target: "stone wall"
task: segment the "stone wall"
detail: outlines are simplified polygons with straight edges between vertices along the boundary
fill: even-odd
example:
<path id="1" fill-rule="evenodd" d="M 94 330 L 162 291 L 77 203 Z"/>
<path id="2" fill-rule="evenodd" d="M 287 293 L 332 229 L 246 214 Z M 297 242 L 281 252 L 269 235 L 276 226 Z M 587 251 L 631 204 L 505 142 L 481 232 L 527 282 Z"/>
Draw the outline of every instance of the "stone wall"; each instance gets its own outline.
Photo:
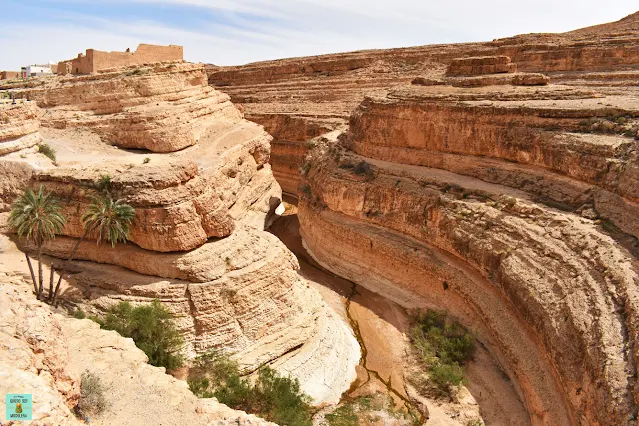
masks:
<path id="1" fill-rule="evenodd" d="M 78 57 L 72 60 L 61 61 L 58 65 L 58 74 L 88 74 L 111 68 L 125 66 L 137 65 L 147 63 L 171 61 L 183 60 L 183 47 L 175 45 L 164 46 L 145 44 L 140 44 L 135 52 L 131 52 L 128 48 L 126 52 L 107 52 L 91 49 L 87 49 L 85 54 L 78 54 Z"/>

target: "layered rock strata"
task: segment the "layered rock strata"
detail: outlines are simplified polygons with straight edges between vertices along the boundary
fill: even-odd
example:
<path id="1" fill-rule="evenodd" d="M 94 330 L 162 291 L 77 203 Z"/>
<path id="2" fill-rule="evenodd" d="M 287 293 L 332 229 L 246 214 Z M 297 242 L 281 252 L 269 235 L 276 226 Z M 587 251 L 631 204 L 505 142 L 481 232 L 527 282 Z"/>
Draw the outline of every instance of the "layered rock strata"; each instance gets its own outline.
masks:
<path id="1" fill-rule="evenodd" d="M 576 133 L 581 119 L 599 115 L 596 108 L 584 111 L 589 102 L 583 99 L 574 110 L 574 99 L 553 99 L 552 108 L 544 109 L 551 101 L 491 101 L 487 92 L 479 103 L 472 94 L 457 93 L 464 101 L 441 100 L 433 93 L 425 94 L 406 89 L 397 91 L 382 99 L 366 99 L 351 119 L 350 128 L 339 144 L 326 144 L 310 153 L 300 212 L 301 232 L 309 251 L 325 268 L 394 299 L 405 306 L 446 308 L 469 326 L 516 383 L 534 424 L 630 424 L 636 411 L 639 309 L 638 264 L 624 232 L 636 241 L 635 154 L 638 142 L 631 137 Z M 621 114 L 633 117 L 636 110 L 628 103 Z"/>
<path id="2" fill-rule="evenodd" d="M 309 253 L 327 269 L 409 307 L 446 309 L 472 330 L 512 381 L 534 425 L 635 425 L 638 407 L 637 365 L 639 361 L 639 282 L 637 208 L 639 107 L 636 80 L 639 63 L 639 13 L 616 22 L 563 34 L 524 35 L 492 42 L 360 52 L 276 61 L 209 70 L 209 80 L 241 103 L 248 117 L 262 123 L 289 123 L 289 128 L 278 128 L 281 134 L 295 134 L 300 141 L 278 145 L 272 156 L 274 173 L 291 187 L 299 183 L 301 232 Z M 504 75 L 481 73 L 511 70 L 506 59 L 472 69 L 474 57 L 509 56 L 520 73 Z M 337 120 L 323 135 L 299 132 L 321 117 Z M 452 74 L 471 74 L 446 76 L 447 68 L 472 67 Z M 301 165 L 298 177 L 291 173 L 293 161 Z"/>
<path id="3" fill-rule="evenodd" d="M 38 108 L 34 102 L 22 102 L 14 104 L 7 102 L 5 103 L 0 103 L 0 156 L 23 149 L 32 147 L 42 141 L 42 138 L 38 131 L 40 124 Z"/>
<path id="4" fill-rule="evenodd" d="M 511 58 L 507 56 L 502 55 L 500 56 L 493 56 L 473 57 L 453 59 L 449 65 L 446 74 L 454 76 L 480 75 L 502 73 L 513 73 L 517 71 L 517 65 L 511 62 Z"/>
<path id="5" fill-rule="evenodd" d="M 136 67 L 109 69 L 93 75 L 85 76 L 58 77 L 53 84 L 19 90 L 16 95 L 36 101 L 39 106 L 48 110 L 43 119 L 43 126 L 58 128 L 90 127 L 107 141 L 119 147 L 145 149 L 155 152 L 173 152 L 195 144 L 202 138 L 210 125 L 222 120 L 239 120 L 242 114 L 232 105 L 227 96 L 208 87 L 206 74 L 202 65 L 174 62 L 153 64 L 142 68 Z"/>
<path id="6" fill-rule="evenodd" d="M 30 293 L 30 285 L 1 265 L 0 280 L 0 346 L 4 348 L 0 353 L 0 391 L 4 393 L 31 393 L 34 399 L 33 410 L 33 424 L 64 426 L 86 424 L 75 416 L 74 409 L 80 399 L 80 378 L 86 370 L 98 377 L 105 390 L 105 411 L 99 415 L 90 417 L 91 424 L 104 425 L 136 425 L 151 421 L 157 424 L 167 422 L 177 425 L 197 424 L 206 425 L 273 425 L 268 422 L 243 412 L 230 409 L 213 399 L 205 400 L 196 398 L 188 389 L 185 383 L 165 374 L 164 369 L 150 366 L 144 353 L 136 347 L 132 340 L 123 338 L 113 331 L 102 331 L 93 321 L 72 319 L 54 312 L 46 305 L 35 300 Z M 3 397 L 0 406 L 4 412 L 5 401 Z"/>
<path id="7" fill-rule="evenodd" d="M 466 43 L 451 45 L 435 45 L 393 49 L 364 51 L 269 61 L 234 67 L 217 67 L 208 69 L 209 83 L 230 95 L 233 102 L 241 104 L 248 119 L 264 125 L 275 137 L 273 145 L 273 172 L 287 193 L 301 182 L 293 171 L 302 165 L 306 142 L 317 135 L 310 131 L 304 138 L 277 137 L 282 126 L 270 126 L 275 122 L 289 122 L 288 129 L 307 129 L 309 124 L 330 119 L 335 123 L 330 130 L 334 130 L 344 123 L 365 97 L 379 96 L 396 86 L 408 84 L 417 77 L 429 85 L 451 85 L 473 87 L 492 85 L 546 85 L 549 78 L 555 83 L 579 86 L 597 86 L 597 90 L 606 92 L 636 86 L 639 77 L 636 70 L 639 63 L 639 15 L 636 13 L 617 22 L 561 34 L 532 34 L 480 43 Z M 446 77 L 446 69 L 456 58 L 508 56 L 522 75 L 459 77 Z"/>
<path id="8" fill-rule="evenodd" d="M 89 204 L 106 193 L 131 205 L 137 213 L 126 245 L 95 244 L 95 235 L 88 235 L 77 251 L 76 261 L 61 294 L 64 299 L 97 314 L 123 299 L 138 305 L 159 298 L 175 315 L 186 342 L 183 352 L 190 358 L 215 349 L 235 355 L 247 374 L 268 363 L 301 379 L 301 386 L 317 403 L 336 402 L 353 380 L 360 350 L 351 330 L 298 275 L 295 257 L 274 237 L 264 230 L 281 201 L 281 189 L 273 177 L 269 163 L 271 138 L 260 125 L 243 120 L 241 111 L 229 102 L 228 96 L 207 87 L 202 65 L 174 63 L 106 71 L 92 76 L 54 78 L 49 85 L 21 92 L 42 106 L 45 140 L 57 153 L 57 164 L 34 164 L 33 154 L 3 159 L 0 164 L 20 164 L 32 170 L 27 183 L 54 193 L 67 220 L 63 235 L 48 243 L 44 252 L 64 259 L 84 232 L 81 219 Z M 154 154 L 120 149 L 125 147 L 148 148 L 165 154 Z"/>

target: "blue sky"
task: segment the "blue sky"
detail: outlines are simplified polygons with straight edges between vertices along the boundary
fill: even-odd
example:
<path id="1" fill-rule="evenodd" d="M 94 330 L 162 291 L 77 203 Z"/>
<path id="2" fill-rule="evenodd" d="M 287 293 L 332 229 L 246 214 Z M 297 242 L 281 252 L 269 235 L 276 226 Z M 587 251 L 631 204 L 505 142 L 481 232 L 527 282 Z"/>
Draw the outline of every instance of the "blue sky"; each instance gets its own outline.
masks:
<path id="1" fill-rule="evenodd" d="M 602 7 L 601 0 L 538 0 L 534 1 L 486 0 L 479 2 L 475 0 L 437 1 L 427 0 L 97 0 L 1 0 L 0 5 L 0 69 L 16 70 L 22 65 L 69 59 L 88 48 L 103 50 L 133 50 L 140 43 L 183 44 L 186 60 L 224 65 L 239 64 L 262 60 L 375 48 L 401 47 L 426 44 L 489 40 L 528 32 L 561 32 L 595 24 L 617 20 L 639 9 L 637 0 L 613 0 Z"/>

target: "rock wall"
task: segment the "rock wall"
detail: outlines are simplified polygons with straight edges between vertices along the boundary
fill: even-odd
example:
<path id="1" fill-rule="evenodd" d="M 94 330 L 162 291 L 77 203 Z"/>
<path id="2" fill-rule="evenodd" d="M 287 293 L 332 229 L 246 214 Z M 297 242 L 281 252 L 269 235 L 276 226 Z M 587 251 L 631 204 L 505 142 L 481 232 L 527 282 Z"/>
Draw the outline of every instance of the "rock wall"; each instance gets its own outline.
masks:
<path id="1" fill-rule="evenodd" d="M 447 75 L 460 75 L 464 76 L 471 75 L 480 75 L 502 73 L 512 73 L 516 72 L 517 68 L 516 64 L 512 63 L 510 57 L 502 55 L 500 56 L 487 56 L 479 57 L 459 58 L 452 60 L 447 69 Z"/>
<path id="2" fill-rule="evenodd" d="M 272 132 L 271 122 L 287 123 L 286 129 L 302 129 L 308 127 L 298 119 L 311 123 L 319 119 L 347 120 L 364 98 L 381 96 L 400 85 L 407 85 L 418 77 L 431 84 L 476 87 L 499 85 L 546 85 L 549 80 L 568 85 L 596 84 L 599 88 L 636 86 L 639 75 L 636 71 L 639 66 L 639 17 L 635 14 L 616 22 L 561 34 L 532 34 L 480 43 L 464 43 L 452 45 L 435 45 L 393 49 L 363 51 L 268 61 L 233 67 L 214 67 L 207 70 L 210 84 L 229 94 L 234 102 L 242 105 L 247 118 L 264 125 L 275 137 L 272 155 L 274 173 L 287 193 L 300 184 L 294 170 L 302 165 L 306 141 L 317 136 L 311 132 L 302 140 L 284 137 L 280 138 Z M 510 72 L 515 65 L 518 71 L 532 74 L 500 76 L 491 74 L 470 78 L 446 77 L 446 70 L 455 61 L 472 61 L 474 57 L 495 57 L 508 56 L 511 61 Z M 493 63 L 483 72 L 498 72 Z"/>
<path id="3" fill-rule="evenodd" d="M 244 120 L 240 111 L 221 93 L 207 86 L 202 66 L 190 64 L 155 64 L 142 68 L 113 70 L 92 76 L 52 78 L 45 86 L 21 91 L 42 106 L 46 140 L 57 152 L 57 163 L 36 164 L 35 154 L 23 152 L 17 157 L 0 159 L 11 175 L 17 163 L 31 170 L 26 182 L 34 188 L 41 185 L 58 199 L 68 222 L 60 235 L 44 248 L 46 253 L 60 259 L 66 258 L 79 237 L 85 233 L 80 219 L 93 199 L 107 194 L 130 204 L 136 212 L 128 243 L 112 246 L 107 242 L 97 246 L 94 235 L 88 235 L 80 247 L 62 290 L 63 299 L 95 314 L 124 299 L 138 305 L 159 298 L 176 316 L 186 341 L 185 353 L 189 358 L 217 349 L 234 355 L 248 373 L 267 363 L 300 379 L 303 390 L 318 404 L 336 402 L 354 378 L 361 351 L 351 329 L 322 300 L 319 293 L 298 276 L 296 259 L 276 238 L 264 230 L 281 201 L 281 189 L 273 177 L 269 163 L 271 138 L 260 125 Z M 162 154 L 120 149 L 145 146 Z M 325 345 L 340 347 L 328 352 Z"/>
<path id="4" fill-rule="evenodd" d="M 89 418 L 92 425 L 137 425 L 151 421 L 158 423 L 169 422 L 176 425 L 201 424 L 232 425 L 274 425 L 259 418 L 240 411 L 232 410 L 213 399 L 207 400 L 199 399 L 192 394 L 185 383 L 165 374 L 164 369 L 150 366 L 144 353 L 136 347 L 132 340 L 119 336 L 116 332 L 100 330 L 97 324 L 89 320 L 76 320 L 52 311 L 50 307 L 35 300 L 30 290 L 30 285 L 0 264 L 0 345 L 7 349 L 0 352 L 0 393 L 31 393 L 33 397 L 33 424 L 66 426 L 86 424 L 72 413 L 80 398 L 80 377 L 87 370 L 98 377 L 105 389 L 106 410 L 98 416 Z M 4 412 L 5 399 L 0 400 L 0 407 Z"/>
<path id="5" fill-rule="evenodd" d="M 39 113 L 37 106 L 32 102 L 21 102 L 16 104 L 6 103 L 0 104 L 0 156 L 23 149 L 31 147 L 42 141 L 42 138 L 38 131 L 40 126 Z"/>
<path id="6" fill-rule="evenodd" d="M 309 251 L 325 268 L 389 297 L 406 306 L 446 308 L 472 329 L 520 388 L 533 424 L 630 424 L 637 406 L 635 368 L 639 356 L 637 334 L 639 301 L 637 263 L 634 257 L 592 220 L 555 210 L 532 200 L 525 192 L 436 169 L 381 162 L 340 152 L 340 160 L 325 152 L 319 155 L 307 177 L 309 187 L 300 208 L 301 233 Z M 374 170 L 369 178 L 358 175 L 352 165 L 365 160 Z"/>
<path id="7" fill-rule="evenodd" d="M 301 232 L 308 252 L 325 268 L 408 307 L 446 309 L 472 330 L 512 381 L 534 425 L 635 425 L 639 391 L 637 382 L 638 344 L 638 289 L 637 166 L 639 119 L 636 82 L 639 77 L 639 14 L 634 14 L 617 22 L 562 34 L 532 34 L 487 42 L 358 52 L 281 60 L 208 70 L 210 83 L 229 93 L 251 119 L 277 130 L 285 142 L 275 144 L 271 159 L 276 175 L 288 188 L 299 187 Z M 300 138 L 306 123 L 328 117 L 348 122 L 348 127 L 336 125 L 323 134 Z M 489 73 L 513 71 L 515 64 L 520 73 L 503 75 Z M 294 166 L 302 165 L 295 177 Z"/>
<path id="8" fill-rule="evenodd" d="M 211 125 L 222 120 L 234 121 L 241 118 L 241 114 L 227 96 L 208 87 L 203 65 L 180 63 L 161 63 L 142 68 L 135 67 L 112 69 L 96 75 L 77 77 L 59 77 L 48 85 L 17 91 L 17 96 L 35 100 L 39 106 L 46 109 L 47 113 L 43 118 L 43 126 L 57 128 L 90 127 L 107 141 L 122 148 L 146 149 L 155 152 L 173 152 L 196 144 Z"/>

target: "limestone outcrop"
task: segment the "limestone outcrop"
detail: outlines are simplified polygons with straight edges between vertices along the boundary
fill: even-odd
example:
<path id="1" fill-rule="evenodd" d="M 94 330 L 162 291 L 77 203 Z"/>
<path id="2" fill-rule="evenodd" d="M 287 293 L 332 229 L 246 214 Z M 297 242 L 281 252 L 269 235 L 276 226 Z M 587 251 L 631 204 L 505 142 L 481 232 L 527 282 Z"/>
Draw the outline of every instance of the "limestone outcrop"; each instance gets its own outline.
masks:
<path id="1" fill-rule="evenodd" d="M 534 425 L 636 425 L 638 407 L 639 323 L 639 230 L 636 224 L 638 193 L 639 111 L 637 82 L 639 62 L 639 14 L 634 14 L 618 22 L 562 34 L 532 34 L 488 42 L 349 53 L 282 60 L 209 70 L 209 82 L 230 94 L 232 100 L 241 103 L 247 117 L 276 130 L 272 162 L 274 174 L 290 188 L 298 185 L 300 230 L 309 254 L 327 270 L 390 298 L 405 307 L 445 309 L 471 329 L 513 383 Z M 323 134 L 304 133 L 310 124 L 330 118 L 334 122 Z M 299 165 L 299 175 L 293 174 L 293 164 Z"/>
<path id="2" fill-rule="evenodd" d="M 0 103 L 0 156 L 23 149 L 32 147 L 42 141 L 42 138 L 38 131 L 40 126 L 40 122 L 38 108 L 33 102 L 22 102 L 14 104 L 8 102 L 4 103 Z"/>
<path id="3" fill-rule="evenodd" d="M 43 126 L 58 128 L 90 127 L 107 141 L 119 147 L 145 149 L 155 152 L 173 152 L 195 144 L 204 136 L 210 125 L 223 120 L 233 121 L 241 118 L 241 114 L 232 104 L 227 96 L 208 87 L 206 73 L 201 65 L 178 62 L 152 64 L 146 67 L 136 67 L 108 69 L 94 75 L 56 77 L 55 82 L 46 85 L 17 91 L 16 95 L 36 101 L 39 106 L 46 109 L 47 113 L 43 118 Z"/>
<path id="4" fill-rule="evenodd" d="M 453 59 L 449 65 L 447 71 L 447 75 L 461 76 L 493 74 L 500 73 L 513 73 L 517 71 L 517 67 L 516 64 L 511 62 L 511 58 L 507 56 L 502 55 L 500 56 L 494 56 L 472 57 Z"/>
<path id="5" fill-rule="evenodd" d="M 150 422 L 157 424 L 166 422 L 177 425 L 199 424 L 204 425 L 273 425 L 268 422 L 240 411 L 232 410 L 213 399 L 207 400 L 199 399 L 192 394 L 185 383 L 165 374 L 164 369 L 150 366 L 144 353 L 136 347 L 132 340 L 124 338 L 112 331 L 100 330 L 97 324 L 89 320 L 77 320 L 52 311 L 50 307 L 35 300 L 30 291 L 30 284 L 7 269 L 5 265 L 0 265 L 0 345 L 0 393 L 31 393 L 33 397 L 33 424 L 71 426 L 85 424 L 84 419 L 77 418 L 73 412 L 80 398 L 80 377 L 86 370 L 100 378 L 102 386 L 106 389 L 106 410 L 98 416 L 89 418 L 92 425 L 137 425 Z M 4 411 L 5 398 L 0 401 L 0 408 Z"/>
<path id="6" fill-rule="evenodd" d="M 207 86 L 203 65 L 180 63 L 161 63 L 138 68 L 113 69 L 88 76 L 54 78 L 42 87 L 23 89 L 22 94 L 38 103 L 42 111 L 42 135 L 57 155 L 57 163 L 43 162 L 38 154 L 26 151 L 0 158 L 0 170 L 20 182 L 52 192 L 59 201 L 67 221 L 61 235 L 45 245 L 45 253 L 64 260 L 84 231 L 80 218 L 94 198 L 108 194 L 129 204 L 137 211 L 127 245 L 97 244 L 90 234 L 80 246 L 61 292 L 64 301 L 98 314 L 123 299 L 138 305 L 159 298 L 175 315 L 186 342 L 184 352 L 188 359 L 215 349 L 235 355 L 247 374 L 268 363 L 300 379 L 302 387 L 318 404 L 337 401 L 353 379 L 361 351 L 351 329 L 297 273 L 298 262 L 280 241 L 265 230 L 281 201 L 281 189 L 273 177 L 269 163 L 271 138 L 261 126 L 243 119 L 241 111 L 230 102 L 228 96 Z M 13 177 L 18 166 L 30 170 L 21 180 Z M 146 148 L 157 153 L 125 150 L 124 148 Z M 10 204 L 14 190 L 2 202 Z"/>

